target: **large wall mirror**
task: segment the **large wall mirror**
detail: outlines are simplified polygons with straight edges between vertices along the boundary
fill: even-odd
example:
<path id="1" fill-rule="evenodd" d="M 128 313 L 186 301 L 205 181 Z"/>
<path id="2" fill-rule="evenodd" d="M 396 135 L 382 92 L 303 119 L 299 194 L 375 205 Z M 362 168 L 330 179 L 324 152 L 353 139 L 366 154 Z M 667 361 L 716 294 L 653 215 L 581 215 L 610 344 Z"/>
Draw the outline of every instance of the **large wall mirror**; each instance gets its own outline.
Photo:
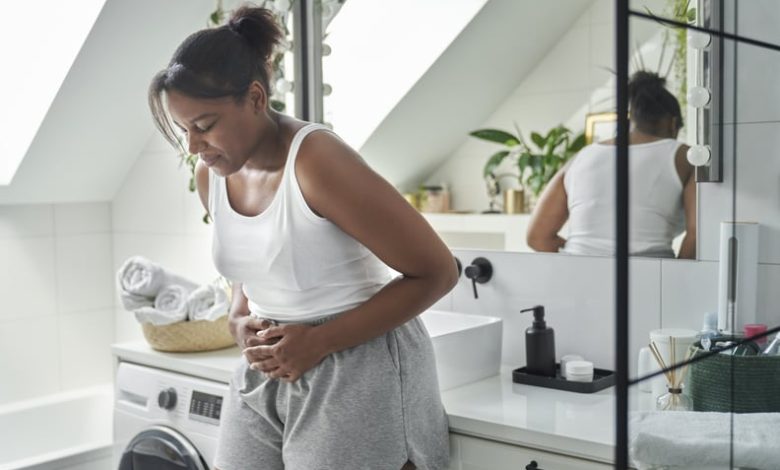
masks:
<path id="1" fill-rule="evenodd" d="M 777 157 L 780 131 L 780 90 L 775 79 L 780 71 L 780 2 L 757 0 L 693 0 L 687 4 L 691 17 L 653 17 L 641 2 L 631 1 L 629 31 L 660 23 L 688 39 L 688 142 L 703 153 L 694 156 L 697 166 L 698 263 L 661 269 L 669 286 L 663 290 L 663 296 L 689 308 L 672 312 L 662 311 L 663 329 L 650 332 L 650 360 L 655 368 L 654 355 L 669 366 L 683 366 L 650 380 L 631 380 L 629 416 L 631 458 L 639 468 L 777 468 L 777 463 L 762 450 L 752 454 L 751 449 L 775 449 L 777 422 L 780 410 L 780 349 L 777 283 L 780 276 L 780 161 Z M 726 34 L 705 34 L 674 24 L 682 23 Z M 703 445 L 694 453 L 685 450 L 689 437 Z M 711 306 L 700 332 L 702 303 Z M 656 403 L 640 403 L 656 396 L 664 398 Z M 648 345 L 644 344 L 630 343 L 629 351 Z M 656 413 L 656 409 L 693 413 Z"/>
<path id="2" fill-rule="evenodd" d="M 415 204 L 451 247 L 533 252 L 537 251 L 604 256 L 612 255 L 614 226 L 613 147 L 609 144 L 615 132 L 614 0 L 461 0 L 455 3 L 438 0 L 388 2 L 363 0 L 345 2 L 327 27 L 323 60 L 324 119 L 373 166 Z M 695 237 L 697 215 L 696 184 L 691 184 L 693 170 L 679 144 L 696 145 L 698 116 L 701 95 L 689 100 L 690 84 L 708 72 L 688 42 L 687 35 L 657 21 L 642 21 L 630 30 L 631 72 L 648 71 L 666 79 L 667 96 L 679 104 L 679 116 L 672 123 L 664 114 L 674 115 L 668 102 L 652 102 L 659 94 L 645 93 L 642 128 L 635 150 L 642 162 L 632 176 L 635 202 L 632 253 L 636 256 L 697 258 Z M 632 8 L 662 17 L 684 18 L 687 1 L 645 0 L 632 2 Z"/>

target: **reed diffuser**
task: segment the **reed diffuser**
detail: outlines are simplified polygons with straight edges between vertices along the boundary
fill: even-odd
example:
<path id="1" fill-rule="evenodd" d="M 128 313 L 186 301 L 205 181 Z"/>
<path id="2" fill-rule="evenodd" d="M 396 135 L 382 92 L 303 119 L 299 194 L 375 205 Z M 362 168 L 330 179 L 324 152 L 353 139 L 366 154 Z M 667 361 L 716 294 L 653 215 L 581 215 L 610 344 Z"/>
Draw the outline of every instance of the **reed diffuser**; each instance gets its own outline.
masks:
<path id="1" fill-rule="evenodd" d="M 683 394 L 682 383 L 688 365 L 687 364 L 679 370 L 675 369 L 669 370 L 664 372 L 667 382 L 667 393 L 660 395 L 656 402 L 656 409 L 663 411 L 688 411 L 692 410 L 692 403 L 689 397 Z M 651 341 L 649 347 L 659 366 L 663 369 L 668 368 L 659 349 L 655 342 Z M 672 366 L 676 364 L 676 343 L 674 337 L 670 337 L 670 358 Z M 690 349 L 686 354 L 685 362 L 691 357 Z"/>

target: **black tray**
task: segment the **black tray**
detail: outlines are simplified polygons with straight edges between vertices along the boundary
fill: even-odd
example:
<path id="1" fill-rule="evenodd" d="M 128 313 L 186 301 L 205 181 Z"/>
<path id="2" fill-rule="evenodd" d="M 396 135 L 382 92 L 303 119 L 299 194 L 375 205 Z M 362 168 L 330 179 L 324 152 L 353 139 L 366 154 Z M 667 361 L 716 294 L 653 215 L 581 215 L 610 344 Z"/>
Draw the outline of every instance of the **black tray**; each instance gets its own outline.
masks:
<path id="1" fill-rule="evenodd" d="M 513 370 L 512 377 L 513 382 L 523 384 L 557 389 L 580 393 L 593 393 L 602 390 L 615 384 L 615 375 L 613 371 L 604 369 L 594 368 L 594 376 L 592 382 L 583 382 L 569 381 L 560 376 L 560 364 L 556 364 L 556 377 L 550 377 L 526 373 L 526 366 Z"/>

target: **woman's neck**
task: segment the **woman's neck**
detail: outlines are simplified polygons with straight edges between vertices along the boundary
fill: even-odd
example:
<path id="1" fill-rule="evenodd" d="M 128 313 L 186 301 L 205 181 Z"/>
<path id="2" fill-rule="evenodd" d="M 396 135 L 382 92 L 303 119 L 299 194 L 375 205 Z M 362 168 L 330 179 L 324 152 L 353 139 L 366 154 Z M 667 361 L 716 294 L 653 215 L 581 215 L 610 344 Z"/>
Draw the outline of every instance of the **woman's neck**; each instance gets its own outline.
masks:
<path id="1" fill-rule="evenodd" d="M 287 156 L 288 139 L 286 139 L 286 133 L 282 115 L 273 110 L 269 110 L 267 120 L 264 124 L 263 134 L 258 141 L 244 167 L 249 170 L 274 171 L 278 170 L 284 167 Z"/>
<path id="2" fill-rule="evenodd" d="M 639 138 L 648 139 L 649 141 L 663 139 L 672 139 L 676 138 L 669 129 L 659 126 L 655 126 L 644 124 L 642 125 L 632 122 L 630 134 L 635 135 Z"/>

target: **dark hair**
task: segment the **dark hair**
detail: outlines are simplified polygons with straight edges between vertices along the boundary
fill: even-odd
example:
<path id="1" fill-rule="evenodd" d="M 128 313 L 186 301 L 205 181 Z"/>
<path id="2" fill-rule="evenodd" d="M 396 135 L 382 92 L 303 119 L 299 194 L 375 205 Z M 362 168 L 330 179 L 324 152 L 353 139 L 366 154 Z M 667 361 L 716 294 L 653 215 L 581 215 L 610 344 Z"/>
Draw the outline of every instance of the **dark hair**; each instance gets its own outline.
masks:
<path id="1" fill-rule="evenodd" d="M 251 83 L 257 79 L 270 96 L 271 65 L 270 60 L 275 46 L 279 44 L 283 35 L 270 10 L 262 8 L 243 6 L 232 14 L 226 25 L 200 30 L 187 37 L 177 49 L 167 67 L 155 75 L 150 85 L 148 93 L 149 104 L 156 126 L 173 146 L 180 146 L 162 99 L 163 91 L 173 90 L 194 98 L 211 98 L 234 97 L 237 101 L 244 97 Z"/>
<path id="2" fill-rule="evenodd" d="M 678 128 L 682 127 L 683 123 L 680 105 L 676 98 L 665 87 L 666 80 L 655 73 L 644 71 L 638 71 L 632 75 L 628 85 L 628 91 L 631 119 L 640 124 L 654 125 L 660 120 L 669 116 L 677 118 Z"/>

